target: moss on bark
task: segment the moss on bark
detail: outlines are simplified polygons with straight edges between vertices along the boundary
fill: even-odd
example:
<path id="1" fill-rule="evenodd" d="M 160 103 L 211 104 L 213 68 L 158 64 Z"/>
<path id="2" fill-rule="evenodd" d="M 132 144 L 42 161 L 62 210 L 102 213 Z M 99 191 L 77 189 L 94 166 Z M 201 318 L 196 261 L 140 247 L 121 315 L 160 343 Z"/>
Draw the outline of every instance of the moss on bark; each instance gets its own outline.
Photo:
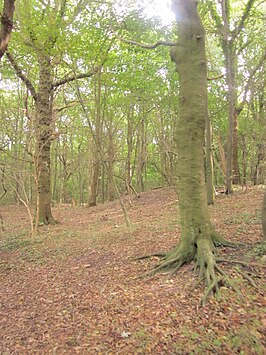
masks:
<path id="1" fill-rule="evenodd" d="M 218 291 L 220 276 L 223 272 L 216 264 L 214 253 L 214 238 L 218 238 L 211 224 L 208 212 L 206 193 L 204 162 L 204 142 L 206 118 L 208 114 L 207 87 L 207 65 L 205 51 L 205 32 L 197 10 L 197 2 L 193 0 L 172 0 L 172 7 L 176 15 L 178 34 L 177 46 L 172 49 L 170 53 L 176 67 L 180 82 L 179 105 L 179 114 L 176 125 L 176 142 L 178 154 L 178 196 L 180 213 L 181 233 L 180 241 L 175 249 L 165 255 L 162 262 L 147 274 L 151 275 L 161 271 L 168 271 L 175 272 L 185 263 L 195 260 L 196 269 L 199 273 L 199 280 L 206 280 L 206 292 L 202 300 L 205 305 L 208 296 L 214 291 Z"/>

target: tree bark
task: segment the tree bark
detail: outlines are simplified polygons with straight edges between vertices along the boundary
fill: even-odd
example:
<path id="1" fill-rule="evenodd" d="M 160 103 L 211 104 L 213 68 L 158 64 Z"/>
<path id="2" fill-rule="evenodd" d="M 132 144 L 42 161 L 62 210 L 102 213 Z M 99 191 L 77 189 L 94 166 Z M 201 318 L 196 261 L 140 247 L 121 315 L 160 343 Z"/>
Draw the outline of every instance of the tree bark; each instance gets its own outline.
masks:
<path id="1" fill-rule="evenodd" d="M 214 185 L 213 180 L 214 176 L 213 169 L 213 164 L 212 143 L 212 130 L 209 112 L 207 110 L 206 123 L 206 175 L 207 195 L 207 199 L 208 205 L 214 204 Z"/>
<path id="2" fill-rule="evenodd" d="M 238 117 L 243 107 L 239 110 L 237 102 L 237 85 L 236 81 L 237 75 L 238 57 L 236 48 L 240 33 L 243 31 L 245 24 L 250 14 L 250 12 L 256 0 L 248 0 L 240 20 L 232 29 L 232 23 L 230 23 L 230 0 L 221 0 L 219 2 L 221 6 L 221 12 L 222 16 L 221 19 L 216 8 L 215 2 L 210 1 L 209 4 L 210 12 L 212 17 L 216 23 L 218 31 L 222 35 L 220 38 L 225 60 L 227 92 L 228 112 L 228 131 L 227 144 L 226 167 L 226 179 L 225 186 L 227 195 L 233 193 L 233 183 L 238 184 L 240 183 L 240 179 L 238 157 Z M 250 82 L 248 81 L 245 91 L 246 95 Z M 255 66 L 255 71 L 257 70 Z"/>
<path id="3" fill-rule="evenodd" d="M 131 190 L 130 188 L 132 177 L 132 168 L 131 163 L 133 152 L 134 145 L 133 144 L 134 131 L 133 127 L 134 119 L 134 109 L 132 104 L 130 104 L 129 107 L 127 115 L 127 134 L 126 138 L 127 144 L 127 154 L 125 168 L 125 173 L 126 189 L 128 194 L 131 194 Z"/>
<path id="4" fill-rule="evenodd" d="M 99 179 L 100 171 L 100 159 L 97 148 L 94 142 L 92 142 L 93 148 L 92 152 L 93 156 L 93 163 L 91 167 L 91 172 L 92 176 L 89 188 L 89 198 L 88 205 L 89 207 L 94 206 L 96 206 L 97 202 L 98 190 Z"/>
<path id="5" fill-rule="evenodd" d="M 100 171 L 101 169 L 100 152 L 93 139 L 92 143 L 93 147 L 92 151 L 93 155 L 92 175 L 91 182 L 89 189 L 89 195 L 88 206 L 96 206 L 97 202 L 98 190 Z M 101 131 L 102 133 L 101 124 L 101 73 L 99 70 L 95 83 L 95 106 L 96 104 L 95 111 L 95 139 L 98 143 L 101 148 Z"/>
<path id="6" fill-rule="evenodd" d="M 238 156 L 238 134 L 239 136 L 238 129 L 238 119 L 239 115 L 242 110 L 237 108 L 238 107 L 234 107 L 234 121 L 233 138 L 232 155 L 232 159 L 233 179 L 233 184 L 238 185 L 241 183 L 239 167 Z"/>
<path id="7" fill-rule="evenodd" d="M 232 283 L 225 273 L 217 264 L 214 254 L 214 243 L 231 246 L 237 245 L 225 240 L 216 233 L 209 218 L 206 192 L 204 162 L 204 143 L 206 118 L 208 114 L 207 79 L 207 63 L 205 51 L 205 31 L 197 9 L 198 0 L 172 0 L 172 8 L 176 15 L 178 40 L 176 47 L 172 48 L 170 52 L 171 58 L 174 62 L 179 76 L 180 87 L 179 98 L 179 113 L 176 125 L 176 140 L 178 159 L 178 194 L 180 217 L 180 225 L 181 233 L 179 242 L 174 249 L 166 253 L 156 253 L 151 255 L 163 257 L 163 262 L 145 275 L 153 275 L 160 271 L 171 271 L 175 273 L 185 263 L 196 261 L 195 269 L 199 271 L 199 282 L 205 280 L 207 288 L 201 302 L 205 306 L 208 296 L 213 292 L 217 292 L 222 278 L 234 287 Z M 141 258 L 152 256 L 148 255 Z"/>
<path id="8" fill-rule="evenodd" d="M 178 121 L 176 125 L 176 135 L 178 158 L 178 191 L 181 225 L 181 234 L 180 243 L 174 253 L 180 254 L 180 249 L 182 252 L 182 263 L 193 259 L 196 254 L 201 258 L 208 262 L 212 262 L 212 250 L 213 246 L 211 234 L 210 223 L 207 207 L 205 178 L 204 165 L 204 145 L 205 125 L 207 114 L 207 71 L 205 51 L 205 35 L 203 26 L 198 14 L 196 2 L 192 0 L 187 1 L 177 0 L 173 0 L 173 9 L 176 15 L 178 27 L 178 46 L 171 50 L 171 56 L 176 66 L 176 70 L 179 75 L 180 84 L 179 103 L 179 114 Z"/>
<path id="9" fill-rule="evenodd" d="M 205 35 L 202 23 L 197 12 L 197 7 L 195 1 L 173 0 L 173 6 L 178 24 L 178 40 L 179 46 L 171 51 L 172 60 L 176 63 L 176 70 L 179 75 L 180 84 L 179 103 L 179 113 L 176 136 L 178 157 L 178 191 L 181 220 L 181 243 L 185 244 L 193 250 L 193 257 L 197 247 L 197 242 L 202 240 L 211 248 L 212 241 L 209 227 L 210 223 L 207 208 L 205 177 L 204 166 L 204 145 L 205 125 L 207 113 L 207 72 L 205 50 Z"/>
<path id="10" fill-rule="evenodd" d="M 262 220 L 263 236 L 263 240 L 266 241 L 266 193 L 265 191 L 264 195 L 262 207 Z"/>
<path id="11" fill-rule="evenodd" d="M 234 65 L 235 59 L 233 55 L 233 43 L 229 39 L 229 29 L 228 18 L 225 16 L 223 16 L 225 22 L 224 33 L 223 49 L 225 57 L 226 75 L 226 81 L 228 89 L 227 93 L 228 109 L 228 131 L 227 140 L 226 163 L 226 193 L 230 195 L 233 191 L 233 154 L 234 138 L 234 134 L 236 134 L 236 130 L 237 124 L 235 124 L 235 113 L 236 91 L 235 74 Z"/>
<path id="12" fill-rule="evenodd" d="M 44 224 L 55 224 L 55 221 L 52 215 L 51 208 L 51 191 L 50 193 L 51 176 L 50 169 L 51 165 L 50 161 L 51 139 L 51 131 L 52 109 L 53 98 L 51 74 L 52 70 L 50 62 L 50 58 L 45 55 L 40 55 L 39 60 L 39 89 L 36 102 L 37 119 L 36 126 L 37 133 L 36 154 L 36 164 L 37 186 L 38 201 L 37 206 L 39 210 L 37 214 L 39 217 L 39 223 Z"/>
<path id="13" fill-rule="evenodd" d="M 138 154 L 138 159 L 136 175 L 138 192 L 139 191 L 145 191 L 146 173 L 146 161 L 147 149 L 146 128 L 147 127 L 146 120 L 146 114 L 142 108 L 141 113 L 142 116 L 139 125 L 139 130 L 138 143 L 139 147 Z"/>
<path id="14" fill-rule="evenodd" d="M 180 241 L 173 250 L 166 254 L 162 263 L 149 273 L 171 270 L 175 272 L 184 264 L 196 259 L 196 268 L 199 268 L 199 277 L 206 280 L 207 288 L 203 302 L 204 304 L 210 292 L 218 289 L 218 282 L 215 272 L 217 268 L 213 252 L 214 248 L 214 231 L 209 218 L 206 194 L 204 159 L 204 147 L 206 118 L 208 114 L 207 101 L 207 63 L 205 51 L 205 32 L 197 10 L 197 0 L 172 0 L 172 7 L 176 16 L 178 31 L 178 45 L 170 51 L 171 57 L 175 64 L 180 83 L 179 104 L 179 115 L 176 124 L 176 138 L 178 158 L 178 192 L 181 232 Z"/>
<path id="15" fill-rule="evenodd" d="M 13 17 L 15 8 L 14 3 L 15 5 L 15 0 L 4 0 L 3 15 L 1 16 L 1 20 L 0 41 L 0 61 L 3 56 L 6 50 L 7 50 L 8 44 L 10 39 L 13 26 Z"/>
<path id="16" fill-rule="evenodd" d="M 107 129 L 108 147 L 107 169 L 107 197 L 108 201 L 114 201 L 115 197 L 115 190 L 113 180 L 114 172 L 115 152 L 114 133 L 111 120 L 111 118 Z"/>

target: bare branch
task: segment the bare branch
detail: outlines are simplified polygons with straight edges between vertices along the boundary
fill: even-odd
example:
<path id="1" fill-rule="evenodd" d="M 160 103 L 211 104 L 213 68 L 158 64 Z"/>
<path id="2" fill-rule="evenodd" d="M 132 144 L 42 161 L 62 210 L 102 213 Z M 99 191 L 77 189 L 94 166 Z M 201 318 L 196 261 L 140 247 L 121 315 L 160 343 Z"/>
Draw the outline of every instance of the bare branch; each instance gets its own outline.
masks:
<path id="1" fill-rule="evenodd" d="M 22 71 L 18 64 L 13 57 L 10 52 L 6 52 L 7 57 L 14 69 L 19 78 L 23 81 L 27 88 L 30 92 L 35 102 L 37 99 L 37 94 L 35 89 L 32 83 L 31 82 Z"/>
<path id="2" fill-rule="evenodd" d="M 238 25 L 232 32 L 233 39 L 234 37 L 235 39 L 242 30 L 249 15 L 253 5 L 255 1 L 256 0 L 249 0 L 247 3 L 244 11 L 240 21 Z"/>
<path id="3" fill-rule="evenodd" d="M 240 104 L 238 109 L 239 113 L 241 112 L 245 105 L 247 101 L 247 96 L 250 86 L 253 81 L 253 77 L 256 73 L 261 67 L 265 61 L 266 57 L 266 50 L 265 50 L 262 56 L 257 64 L 251 71 L 249 75 L 248 81 L 247 82 L 245 86 L 244 93 L 244 97 L 241 104 Z"/>
<path id="4" fill-rule="evenodd" d="M 63 79 L 59 80 L 52 85 L 53 88 L 55 88 L 70 82 L 72 82 L 78 79 L 88 78 L 91 77 L 96 74 L 100 71 L 102 67 L 105 63 L 108 57 L 109 52 L 111 49 L 114 40 L 111 40 L 111 41 L 104 55 L 100 65 L 96 66 L 95 67 L 94 69 L 89 72 L 85 73 L 78 74 L 74 73 L 74 75 L 67 77 Z"/>
<path id="5" fill-rule="evenodd" d="M 5 186 L 4 181 L 5 170 L 4 167 L 1 167 L 2 174 L 1 183 L 3 191 L 3 193 L 0 197 L 0 200 L 5 196 L 8 191 Z"/>
<path id="6" fill-rule="evenodd" d="M 209 1 L 208 4 L 208 9 L 209 7 L 211 17 L 215 23 L 218 29 L 221 31 L 223 30 L 223 25 L 221 19 L 221 18 L 218 13 L 214 3 L 212 2 L 214 1 Z"/>
<path id="7" fill-rule="evenodd" d="M 157 48 L 157 47 L 162 45 L 163 46 L 169 46 L 171 47 L 176 46 L 179 44 L 176 42 L 172 42 L 166 41 L 160 40 L 162 41 L 157 41 L 156 43 L 152 44 L 147 44 L 138 42 L 133 40 L 129 40 L 124 38 L 119 37 L 121 36 L 116 35 L 117 38 L 121 41 L 125 43 L 135 45 L 142 48 L 147 49 L 153 49 Z"/>
<path id="8" fill-rule="evenodd" d="M 87 78 L 91 77 L 96 74 L 99 70 L 98 66 L 97 68 L 96 66 L 95 69 L 90 72 L 78 74 L 76 76 L 74 75 L 60 80 L 56 82 L 52 85 L 54 89 L 55 88 L 65 84 L 73 81 L 77 79 Z"/>
<path id="9" fill-rule="evenodd" d="M 224 74 L 222 74 L 216 77 L 213 77 L 209 78 L 208 76 L 207 80 L 209 81 L 216 80 L 224 77 Z"/>
<path id="10" fill-rule="evenodd" d="M 0 41 L 0 61 L 3 56 L 5 52 L 7 49 L 13 27 L 13 17 L 15 8 L 14 4 L 16 0 L 4 0 L 4 2 L 3 15 L 1 16 L 1 20 Z"/>

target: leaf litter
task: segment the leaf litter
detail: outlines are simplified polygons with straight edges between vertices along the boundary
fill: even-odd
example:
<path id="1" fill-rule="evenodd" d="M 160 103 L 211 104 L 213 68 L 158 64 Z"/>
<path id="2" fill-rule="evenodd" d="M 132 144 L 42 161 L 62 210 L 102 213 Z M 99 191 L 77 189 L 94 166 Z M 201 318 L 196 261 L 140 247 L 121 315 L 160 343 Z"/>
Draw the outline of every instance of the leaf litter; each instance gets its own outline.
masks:
<path id="1" fill-rule="evenodd" d="M 262 189 L 251 188 L 245 192 L 237 192 L 232 196 L 218 196 L 215 206 L 210 206 L 210 213 L 217 230 L 229 239 L 245 243 L 245 247 L 236 249 L 228 248 L 217 248 L 217 255 L 222 258 L 239 260 L 254 265 L 249 267 L 224 263 L 223 267 L 235 282 L 243 294 L 241 300 L 228 285 L 221 286 L 221 299 L 211 298 L 206 308 L 199 307 L 199 301 L 204 291 L 203 285 L 193 289 L 196 279 L 192 265 L 184 266 L 176 276 L 158 275 L 148 279 L 139 277 L 157 263 L 157 258 L 136 260 L 138 256 L 160 251 L 167 251 L 178 241 L 179 233 L 177 199 L 173 189 L 169 188 L 142 193 L 140 199 L 133 199 L 128 206 L 128 211 L 134 227 L 130 234 L 125 227 L 122 214 L 117 201 L 90 208 L 84 207 L 55 206 L 53 212 L 60 223 L 53 227 L 43 227 L 36 241 L 31 241 L 26 232 L 28 227 L 25 211 L 21 208 L 3 207 L 2 212 L 6 229 L 0 240 L 0 354 L 9 354 L 240 354 L 265 354 L 265 269 L 258 258 L 250 250 L 261 241 L 260 209 L 263 193 Z M 239 274 L 242 269 L 254 277 L 257 287 L 253 287 Z"/>

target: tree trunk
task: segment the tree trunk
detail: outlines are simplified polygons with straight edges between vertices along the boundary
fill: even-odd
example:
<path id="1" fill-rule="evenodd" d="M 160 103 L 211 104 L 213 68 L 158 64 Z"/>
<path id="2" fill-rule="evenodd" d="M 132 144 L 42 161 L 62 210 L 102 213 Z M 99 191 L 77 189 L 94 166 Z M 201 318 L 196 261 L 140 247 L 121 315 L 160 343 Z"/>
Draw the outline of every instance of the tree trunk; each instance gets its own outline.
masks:
<path id="1" fill-rule="evenodd" d="M 213 231 L 208 213 L 206 193 L 204 162 L 204 151 L 205 123 L 208 112 L 207 103 L 207 64 L 205 52 L 205 32 L 200 18 L 197 11 L 197 2 L 193 0 L 172 0 L 172 7 L 176 15 L 178 30 L 178 45 L 171 50 L 171 58 L 175 63 L 180 82 L 179 105 L 179 114 L 176 126 L 176 136 L 178 159 L 178 193 L 180 214 L 181 234 L 180 240 L 174 250 L 166 254 L 164 262 L 153 270 L 152 273 L 162 270 L 172 269 L 174 273 L 185 263 L 196 259 L 196 265 L 200 271 L 200 279 L 205 278 L 208 288 L 206 298 L 211 290 L 219 288 L 215 273 L 216 266 L 213 251 Z"/>
<path id="2" fill-rule="evenodd" d="M 160 163 L 161 183 L 162 187 L 163 185 L 164 187 L 167 182 L 169 185 L 169 181 L 167 177 L 166 164 L 166 146 L 165 148 L 166 140 L 165 133 L 164 120 L 161 108 L 157 106 L 156 111 L 158 119 L 158 127 L 159 131 L 158 136 L 159 149 Z"/>
<path id="3" fill-rule="evenodd" d="M 93 155 L 92 176 L 91 183 L 89 187 L 89 197 L 88 206 L 96 206 L 97 202 L 98 191 L 99 179 L 101 167 L 100 154 L 99 149 L 96 145 L 94 139 L 92 143 L 93 146 L 92 151 Z M 99 147 L 101 147 L 101 90 L 101 72 L 99 72 L 95 82 L 95 106 L 96 104 L 95 111 L 95 139 L 98 143 Z M 102 179 L 104 176 L 102 173 Z"/>
<path id="4" fill-rule="evenodd" d="M 58 141 L 57 141 L 54 147 L 54 150 L 52 155 L 53 161 L 53 170 L 52 168 L 53 173 L 52 192 L 52 197 L 51 195 L 52 201 L 53 206 L 55 202 L 58 202 L 58 197 L 57 184 L 57 180 L 60 179 L 58 172 Z"/>
<path id="5" fill-rule="evenodd" d="M 264 194 L 262 209 L 262 220 L 263 236 L 263 240 L 266 241 L 266 191 Z"/>
<path id="6" fill-rule="evenodd" d="M 221 1 L 223 25 L 222 30 L 222 38 L 221 42 L 225 60 L 226 76 L 227 91 L 228 113 L 228 126 L 226 158 L 226 176 L 225 187 L 227 195 L 233 193 L 233 157 L 234 135 L 235 132 L 234 129 L 238 125 L 235 125 L 235 107 L 237 98 L 235 76 L 235 71 L 236 59 L 234 43 L 232 36 L 230 32 L 229 13 L 230 13 L 229 6 L 229 2 L 223 0 Z"/>
<path id="7" fill-rule="evenodd" d="M 245 135 L 242 135 L 241 137 L 241 141 L 242 159 L 242 187 L 244 188 L 246 187 L 247 179 L 246 180 L 247 174 L 247 150 L 246 139 Z"/>
<path id="8" fill-rule="evenodd" d="M 177 125 L 177 137 L 176 135 L 178 158 L 178 192 L 180 208 L 181 224 L 181 243 L 186 244 L 188 253 L 193 258 L 197 248 L 198 241 L 202 241 L 201 247 L 205 244 L 211 251 L 212 243 L 210 229 L 209 227 L 210 223 L 207 208 L 204 163 L 204 145 L 205 125 L 207 113 L 207 75 L 205 51 L 205 36 L 203 27 L 198 14 L 195 1 L 174 0 L 173 3 L 177 19 L 182 18 L 183 21 L 178 22 L 178 47 L 171 51 L 173 61 L 175 62 L 180 82 L 179 115 Z"/>
<path id="9" fill-rule="evenodd" d="M 51 69 L 50 58 L 40 55 L 39 62 L 39 90 L 36 103 L 37 119 L 37 131 L 36 164 L 37 186 L 37 217 L 39 214 L 39 223 L 44 224 L 54 224 L 55 222 L 51 210 L 51 204 L 50 181 L 51 177 L 50 168 L 51 129 L 52 111 L 52 96 L 53 98 L 51 79 Z"/>
<path id="10" fill-rule="evenodd" d="M 145 187 L 146 161 L 146 155 L 147 149 L 146 144 L 147 146 L 146 137 L 146 115 L 143 109 L 141 112 L 142 117 L 141 118 L 139 129 L 138 143 L 139 147 L 138 153 L 137 174 L 136 179 L 137 177 L 137 187 L 139 191 L 145 191 Z"/>
<path id="11" fill-rule="evenodd" d="M 261 174 L 261 166 L 264 160 L 263 148 L 264 148 L 262 143 L 260 141 L 256 146 L 256 160 L 253 174 L 252 179 L 254 185 L 263 184 L 264 181 L 263 174 Z"/>
<path id="12" fill-rule="evenodd" d="M 235 122 L 235 98 L 236 94 L 235 83 L 235 78 L 233 64 L 233 59 L 231 54 L 232 48 L 231 49 L 232 44 L 226 41 L 223 48 L 224 48 L 226 67 L 226 81 L 228 88 L 227 96 L 228 104 L 228 133 L 227 140 L 226 163 L 226 193 L 230 195 L 233 191 L 233 185 L 232 187 L 233 179 L 233 157 L 234 135 L 234 128 L 236 127 Z"/>
<path id="13" fill-rule="evenodd" d="M 1 14 L 1 18 L 0 39 L 0 61 L 3 56 L 6 50 L 7 50 L 8 44 L 10 39 L 13 26 L 13 18 L 15 7 L 15 0 L 4 0 L 3 14 Z"/>
<path id="14" fill-rule="evenodd" d="M 96 206 L 97 202 L 98 191 L 98 187 L 100 171 L 100 159 L 97 148 L 94 142 L 92 142 L 93 148 L 93 162 L 91 168 L 92 172 L 92 176 L 89 188 L 89 197 L 88 206 Z"/>
<path id="15" fill-rule="evenodd" d="M 134 133 L 133 126 L 134 112 L 133 105 L 130 104 L 129 107 L 127 117 L 127 138 L 126 136 L 127 142 L 127 154 L 125 168 L 125 173 L 126 189 L 128 194 L 131 194 L 131 189 L 130 189 L 132 177 L 132 168 L 131 163 L 133 152 L 133 139 Z"/>
<path id="16" fill-rule="evenodd" d="M 238 185 L 241 183 L 239 167 L 238 156 L 238 119 L 239 115 L 242 110 L 235 107 L 234 112 L 234 121 L 233 138 L 232 157 L 233 178 L 233 184 Z"/>
<path id="17" fill-rule="evenodd" d="M 108 201 L 114 201 L 115 197 L 115 190 L 113 181 L 114 169 L 115 149 L 114 143 L 114 139 L 113 137 L 114 133 L 111 121 L 110 121 L 107 134 L 108 136 L 108 150 L 107 177 L 107 197 Z"/>
<path id="18" fill-rule="evenodd" d="M 214 192 L 213 173 L 213 165 L 212 144 L 212 129 L 211 124 L 210 117 L 209 113 L 207 113 L 206 120 L 206 175 L 207 195 L 207 199 L 208 205 L 214 204 Z"/>

